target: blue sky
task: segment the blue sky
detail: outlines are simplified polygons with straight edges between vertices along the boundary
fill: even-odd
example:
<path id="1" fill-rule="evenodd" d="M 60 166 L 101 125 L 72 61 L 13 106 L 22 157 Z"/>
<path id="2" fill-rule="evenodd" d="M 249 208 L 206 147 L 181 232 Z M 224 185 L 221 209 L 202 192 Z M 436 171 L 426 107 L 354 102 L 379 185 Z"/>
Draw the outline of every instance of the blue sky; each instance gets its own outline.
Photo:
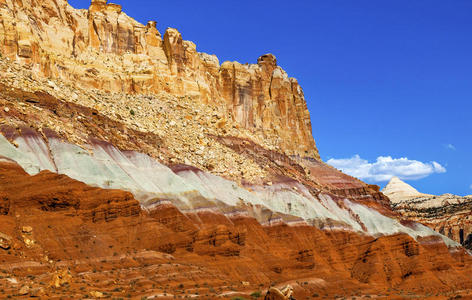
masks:
<path id="1" fill-rule="evenodd" d="M 276 56 L 280 65 L 292 76 L 297 78 L 303 87 L 312 119 L 314 136 L 323 159 L 356 174 L 369 182 L 383 186 L 390 175 L 398 175 L 424 193 L 452 193 L 463 195 L 472 194 L 472 120 L 472 0 L 386 0 L 382 1 L 368 0 L 256 1 L 252 0 L 228 1 L 204 0 L 194 1 L 117 0 L 113 2 L 123 5 L 125 12 L 143 23 L 155 19 L 162 34 L 168 26 L 177 28 L 186 40 L 194 41 L 199 51 L 218 55 L 220 62 L 227 60 L 254 63 L 260 55 L 271 52 Z M 69 0 L 75 8 L 86 8 L 91 1 Z"/>

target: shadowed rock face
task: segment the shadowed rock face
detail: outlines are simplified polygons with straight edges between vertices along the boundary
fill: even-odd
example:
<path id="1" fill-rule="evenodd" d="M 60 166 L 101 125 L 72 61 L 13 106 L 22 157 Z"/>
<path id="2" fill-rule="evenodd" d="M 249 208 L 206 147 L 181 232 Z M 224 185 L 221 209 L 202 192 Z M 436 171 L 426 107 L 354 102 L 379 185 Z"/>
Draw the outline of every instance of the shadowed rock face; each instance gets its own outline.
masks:
<path id="1" fill-rule="evenodd" d="M 302 89 L 294 78 L 290 78 L 277 64 L 275 57 L 269 54 L 260 57 L 257 64 L 244 65 L 236 62 L 226 62 L 221 65 L 215 56 L 197 52 L 195 44 L 184 40 L 179 32 L 172 28 L 167 29 L 163 38 L 156 28 L 156 23 L 152 20 L 146 25 L 140 24 L 121 11 L 121 6 L 101 1 L 93 1 L 88 11 L 74 9 L 64 0 L 44 0 L 40 5 L 33 1 L 14 0 L 0 2 L 0 50 L 3 56 L 30 65 L 42 75 L 73 82 L 87 88 L 93 87 L 109 92 L 119 92 L 143 94 L 165 92 L 178 96 L 188 97 L 213 105 L 224 105 L 228 116 L 243 128 L 279 136 L 280 140 L 278 144 L 286 153 L 315 158 L 319 157 L 311 131 L 311 123 Z"/>
<path id="2" fill-rule="evenodd" d="M 450 194 L 446 194 L 438 196 L 423 194 L 415 190 L 414 188 L 395 177 L 382 191 L 391 199 L 393 209 L 402 215 L 410 219 L 425 224 L 434 230 L 450 238 L 472 250 L 471 239 L 472 241 L 472 196 L 462 197 Z"/>

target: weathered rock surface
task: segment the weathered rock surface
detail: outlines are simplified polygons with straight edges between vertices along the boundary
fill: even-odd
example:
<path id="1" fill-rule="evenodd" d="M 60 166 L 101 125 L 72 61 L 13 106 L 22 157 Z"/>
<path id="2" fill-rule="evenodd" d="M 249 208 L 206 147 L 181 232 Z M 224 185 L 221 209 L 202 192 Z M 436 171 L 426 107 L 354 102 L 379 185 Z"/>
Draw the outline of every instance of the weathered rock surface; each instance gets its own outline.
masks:
<path id="1" fill-rule="evenodd" d="M 242 187 L 235 182 L 187 165 L 174 165 L 169 168 L 151 157 L 136 151 L 123 151 L 113 145 L 89 136 L 88 152 L 77 146 L 63 140 L 54 132 L 49 129 L 42 129 L 42 135 L 28 127 L 21 127 L 17 130 L 4 125 L 0 130 L 6 136 L 0 135 L 0 155 L 17 162 L 31 174 L 46 170 L 63 174 L 90 185 L 129 191 L 138 199 L 143 207 L 151 209 L 157 205 L 169 203 L 183 211 L 190 212 L 205 210 L 229 216 L 241 215 L 253 217 L 262 224 L 269 225 L 284 223 L 295 225 L 300 224 L 309 224 L 325 230 L 340 229 L 357 231 L 375 236 L 405 233 L 416 239 L 439 234 L 419 224 L 403 225 L 397 220 L 378 191 L 319 162 L 305 161 L 296 161 L 282 154 L 261 149 L 257 145 L 246 142 L 245 152 L 240 153 L 237 144 L 245 142 L 232 138 L 215 139 L 229 147 L 235 147 L 235 151 L 256 163 L 268 167 L 268 178 L 272 180 L 270 184 L 261 184 L 246 182 Z M 337 189 L 333 189 L 320 178 L 327 178 L 338 183 Z M 217 236 L 221 234 L 217 231 L 207 233 L 198 239 L 204 240 L 209 236 Z M 459 246 L 445 237 L 441 237 L 449 247 Z M 228 252 L 237 252 L 238 248 L 231 247 Z M 48 206 L 64 204 L 52 202 Z M 233 145 L 227 144 L 229 140 L 233 141 Z M 30 197 L 40 198 L 36 194 Z M 91 213 L 95 218 L 98 213 Z M 314 174 L 306 174 L 314 170 Z"/>
<path id="2" fill-rule="evenodd" d="M 8 204 L 9 210 L 0 215 L 1 228 L 10 236 L 14 245 L 9 251 L 0 249 L 0 287 L 4 296 L 17 296 L 21 287 L 20 294 L 50 298 L 66 297 L 70 298 L 91 297 L 162 297 L 202 297 L 215 300 L 218 296 L 234 297 L 238 295 L 247 297 L 255 291 L 262 295 L 268 292 L 263 288 L 276 284 L 268 291 L 273 299 L 305 298 L 316 294 L 332 299 L 341 295 L 398 298 L 409 296 L 424 298 L 431 296 L 467 295 L 472 285 L 469 278 L 471 257 L 460 248 L 450 252 L 440 239 L 428 237 L 416 240 L 405 234 L 378 237 L 337 230 L 325 231 L 309 225 L 288 226 L 282 223 L 271 226 L 262 226 L 254 218 L 238 215 L 229 216 L 208 210 L 183 213 L 167 202 L 143 211 L 130 193 L 117 190 L 105 190 L 88 186 L 65 176 L 46 171 L 31 177 L 13 162 L 1 162 L 0 167 L 0 195 Z M 35 243 L 31 248 L 24 239 L 23 231 L 24 223 L 34 228 L 28 236 Z"/>
<path id="3" fill-rule="evenodd" d="M 146 25 L 140 24 L 125 14 L 119 5 L 93 0 L 89 10 L 75 10 L 64 0 L 46 0 L 39 3 L 23 0 L 0 1 L 0 51 L 2 55 L 32 68 L 37 75 L 73 82 L 85 88 L 96 88 L 105 92 L 143 94 L 166 92 L 179 97 L 190 98 L 205 104 L 224 107 L 224 113 L 221 117 L 221 122 L 228 118 L 240 126 L 265 137 L 273 137 L 273 143 L 290 155 L 319 158 L 311 132 L 311 122 L 302 90 L 296 80 L 288 77 L 271 54 L 261 56 L 256 64 L 242 64 L 235 62 L 226 62 L 221 65 L 215 56 L 197 52 L 195 44 L 183 40 L 181 35 L 176 29 L 168 28 L 162 38 L 156 27 L 156 23 L 151 21 Z"/>
<path id="4" fill-rule="evenodd" d="M 295 299 L 291 296 L 293 295 L 293 290 L 291 286 L 288 286 L 280 290 L 274 287 L 269 288 L 268 292 L 264 298 L 264 300 L 290 300 Z"/>
<path id="5" fill-rule="evenodd" d="M 264 295 L 270 285 L 284 297 L 309 298 L 318 295 L 331 299 L 341 296 L 395 298 L 469 296 L 471 289 L 471 257 L 459 244 L 423 225 L 404 217 L 392 210 L 390 200 L 375 187 L 346 175 L 320 161 L 312 136 L 309 116 L 301 87 L 281 69 L 272 54 L 262 55 L 256 64 L 220 63 L 215 56 L 197 52 L 195 44 L 184 40 L 176 29 L 168 29 L 162 37 L 153 21 L 144 26 L 125 15 L 120 6 L 103 0 L 94 0 L 88 10 L 75 10 L 64 0 L 0 0 L 0 213 L 0 287 L 3 295 L 54 298 L 126 297 L 133 298 L 205 298 Z"/>
<path id="6" fill-rule="evenodd" d="M 0 248 L 6 250 L 10 249 L 12 242 L 12 238 L 6 234 L 0 233 Z"/>
<path id="7" fill-rule="evenodd" d="M 428 226 L 434 230 L 450 238 L 472 250 L 472 196 L 462 197 L 450 194 L 446 194 L 438 196 L 419 193 L 414 188 L 395 177 L 383 190 L 384 194 L 388 196 L 392 202 L 392 208 L 406 218 L 420 222 Z"/>

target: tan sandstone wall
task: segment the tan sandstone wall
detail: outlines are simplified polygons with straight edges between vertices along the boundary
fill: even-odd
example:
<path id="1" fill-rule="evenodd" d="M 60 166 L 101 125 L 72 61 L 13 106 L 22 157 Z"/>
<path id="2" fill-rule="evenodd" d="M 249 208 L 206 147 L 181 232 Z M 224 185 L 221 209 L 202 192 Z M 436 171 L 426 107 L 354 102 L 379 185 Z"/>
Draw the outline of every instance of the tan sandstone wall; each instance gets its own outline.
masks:
<path id="1" fill-rule="evenodd" d="M 279 135 L 278 146 L 289 155 L 298 155 L 320 159 L 311 132 L 311 123 L 302 89 L 294 78 L 289 78 L 285 71 L 277 65 L 276 58 L 270 54 L 261 56 L 256 64 L 242 64 L 235 62 L 224 62 L 221 66 L 216 56 L 198 52 L 194 43 L 183 40 L 181 35 L 176 29 L 168 28 L 163 37 L 156 28 L 156 22 L 152 21 L 145 25 L 139 23 L 125 14 L 119 5 L 108 4 L 106 0 L 93 0 L 88 10 L 78 10 L 71 7 L 66 0 L 0 0 L 0 48 L 2 55 L 25 64 L 29 64 L 41 76 L 47 76 L 110 92 L 137 93 L 143 94 L 166 92 L 181 98 L 189 97 L 210 105 L 225 105 L 229 116 L 242 127 L 269 135 Z"/>

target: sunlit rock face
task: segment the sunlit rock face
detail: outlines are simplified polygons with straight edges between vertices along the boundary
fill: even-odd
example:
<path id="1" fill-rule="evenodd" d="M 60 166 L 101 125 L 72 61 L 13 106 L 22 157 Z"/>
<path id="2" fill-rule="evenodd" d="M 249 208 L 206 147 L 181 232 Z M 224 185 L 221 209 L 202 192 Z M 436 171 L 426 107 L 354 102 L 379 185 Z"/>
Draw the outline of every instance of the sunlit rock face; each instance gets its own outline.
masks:
<path id="1" fill-rule="evenodd" d="M 394 203 L 400 202 L 406 199 L 424 196 L 433 196 L 420 193 L 414 188 L 410 185 L 404 182 L 397 177 L 393 177 L 382 191 L 385 195 L 389 197 L 390 200 Z"/>
<path id="2" fill-rule="evenodd" d="M 383 193 L 391 199 L 393 209 L 402 215 L 408 218 L 424 224 L 436 231 L 442 234 L 472 250 L 472 196 L 462 197 L 450 194 L 446 194 L 438 196 L 425 194 L 419 192 L 411 186 L 397 178 L 393 178 L 383 190 Z"/>
<path id="3" fill-rule="evenodd" d="M 388 231 L 384 218 L 361 219 L 371 211 L 357 207 L 372 209 L 388 219 L 396 219 L 385 198 L 377 189 L 330 168 L 321 162 L 311 133 L 310 119 L 301 87 L 278 65 L 274 54 L 260 56 L 256 64 L 220 63 L 215 56 L 197 52 L 195 44 L 184 40 L 176 29 L 168 28 L 163 36 L 158 32 L 154 20 L 142 25 L 126 15 L 118 5 L 101 0 L 92 1 L 89 10 L 75 10 L 65 0 L 45 1 L 39 6 L 32 2 L 16 0 L 0 2 L 1 23 L 0 34 L 2 58 L 1 65 L 6 74 L 2 84 L 4 104 L 12 106 L 0 112 L 7 125 L 2 130 L 0 155 L 19 163 L 30 175 L 45 170 L 65 175 L 93 186 L 131 191 L 145 209 L 167 200 L 183 211 L 209 209 L 228 214 L 250 215 L 263 224 L 282 222 L 293 224 L 310 224 L 322 229 L 362 232 L 373 235 L 406 232 L 416 239 L 419 235 L 404 226 L 390 224 Z M 174 168 L 183 161 L 187 166 L 197 162 L 200 168 Z M 128 107 L 135 103 L 139 104 L 136 112 Z M 159 123 L 164 117 L 172 120 L 163 124 Z M 201 108 L 213 107 L 210 114 Z"/>
<path id="4" fill-rule="evenodd" d="M 290 283 L 294 290 L 277 285 L 272 291 L 292 291 L 296 299 L 308 299 L 319 295 L 332 300 L 340 295 L 401 298 L 406 295 L 424 298 L 434 295 L 449 297 L 458 291 L 465 296 L 472 294 L 471 257 L 458 243 L 392 209 L 397 203 L 388 199 L 378 188 L 343 173 L 321 162 L 312 136 L 310 120 L 302 90 L 295 79 L 288 77 L 272 53 L 259 57 L 256 64 L 222 63 L 213 55 L 198 52 L 195 44 L 184 40 L 178 30 L 170 28 L 161 36 L 153 20 L 144 25 L 128 17 L 120 6 L 103 0 L 94 0 L 88 10 L 75 10 L 63 0 L 0 0 L 0 261 L 2 295 L 12 297 L 25 296 L 54 298 L 71 294 L 84 298 L 117 297 L 145 298 L 174 297 L 197 297 L 245 296 L 277 283 Z M 464 236 L 464 246 L 470 243 L 470 236 Z"/>
<path id="5" fill-rule="evenodd" d="M 288 154 L 315 158 L 319 157 L 311 131 L 311 123 L 302 89 L 294 78 L 290 78 L 277 63 L 276 58 L 271 54 L 261 56 L 256 64 L 242 64 L 235 62 L 226 62 L 221 65 L 215 56 L 197 52 L 196 44 L 184 40 L 176 29 L 168 28 L 163 36 L 157 31 L 155 20 L 144 25 L 127 16 L 119 5 L 93 0 L 88 10 L 75 10 L 64 0 L 45 0 L 39 6 L 29 1 L 15 0 L 0 2 L 0 51 L 6 57 L 31 66 L 37 73 L 50 77 L 73 82 L 87 88 L 93 87 L 108 92 L 121 92 L 142 94 L 167 92 L 177 96 L 188 97 L 212 105 L 224 105 L 228 116 L 243 128 L 270 136 L 279 137 L 277 145 Z"/>
<path id="6" fill-rule="evenodd" d="M 291 226 L 282 223 L 264 227 L 253 218 L 236 213 L 228 214 L 204 209 L 182 212 L 170 203 L 164 201 L 144 211 L 130 192 L 92 187 L 65 175 L 44 171 L 32 176 L 27 174 L 17 163 L 5 158 L 0 158 L 0 219 L 1 223 L 0 246 L 4 266 L 11 267 L 2 272 L 10 279 L 0 283 L 4 288 L 3 294 L 10 298 L 18 293 L 17 285 L 28 286 L 21 293 L 51 297 L 86 293 L 99 298 L 105 293 L 110 295 L 137 298 L 163 294 L 173 290 L 179 293 L 183 282 L 197 293 L 216 299 L 223 293 L 248 295 L 254 289 L 274 281 L 293 282 L 293 296 L 310 298 L 316 292 L 335 299 L 340 294 L 374 295 L 387 293 L 398 298 L 405 293 L 426 299 L 431 293 L 445 295 L 453 293 L 460 288 L 463 295 L 468 295 L 471 257 L 458 248 L 451 252 L 438 237 L 413 238 L 405 234 L 398 234 L 374 237 L 344 230 L 322 230 L 301 223 Z M 366 227 L 377 232 L 382 226 L 375 219 L 390 218 L 368 215 L 362 216 L 374 220 Z M 175 173 L 199 172 L 183 165 L 174 167 Z M 385 226 L 398 226 L 392 221 L 384 220 Z M 167 283 L 164 289 L 156 284 L 164 279 Z M 144 286 L 144 289 L 126 289 L 133 285 Z M 234 282 L 234 286 L 227 290 L 227 282 Z M 270 291 L 285 289 L 278 285 Z M 314 279 L 307 279 L 306 274 L 313 274 Z M 295 282 L 300 278 L 305 278 L 302 283 Z M 44 281 L 50 282 L 50 287 L 45 286 Z M 418 290 L 419 282 L 424 282 Z M 22 257 L 15 256 L 18 251 Z"/>
<path id="7" fill-rule="evenodd" d="M 254 217 L 262 224 L 280 223 L 312 225 L 324 230 L 343 230 L 366 233 L 373 236 L 405 233 L 416 239 L 419 237 L 440 235 L 419 224 L 405 226 L 393 218 L 383 215 L 374 209 L 359 203 L 354 203 L 347 199 L 341 204 L 336 203 L 329 194 L 313 195 L 306 186 L 294 180 L 267 185 L 253 185 L 248 188 L 243 188 L 236 183 L 219 176 L 214 175 L 189 166 L 179 165 L 170 168 L 144 154 L 134 151 L 121 151 L 111 144 L 93 140 L 89 146 L 90 152 L 58 138 L 52 133 L 44 139 L 35 131 L 25 128 L 21 135 L 11 136 L 12 144 L 0 134 L 0 156 L 16 161 L 32 176 L 44 170 L 63 174 L 92 186 L 108 189 L 117 189 L 129 191 L 140 201 L 143 208 L 152 208 L 165 202 L 170 203 L 185 212 L 208 210 L 230 216 L 236 214 Z M 457 243 L 440 236 L 448 246 L 457 247 Z M 275 215 L 269 218 L 265 215 L 269 211 Z"/>

